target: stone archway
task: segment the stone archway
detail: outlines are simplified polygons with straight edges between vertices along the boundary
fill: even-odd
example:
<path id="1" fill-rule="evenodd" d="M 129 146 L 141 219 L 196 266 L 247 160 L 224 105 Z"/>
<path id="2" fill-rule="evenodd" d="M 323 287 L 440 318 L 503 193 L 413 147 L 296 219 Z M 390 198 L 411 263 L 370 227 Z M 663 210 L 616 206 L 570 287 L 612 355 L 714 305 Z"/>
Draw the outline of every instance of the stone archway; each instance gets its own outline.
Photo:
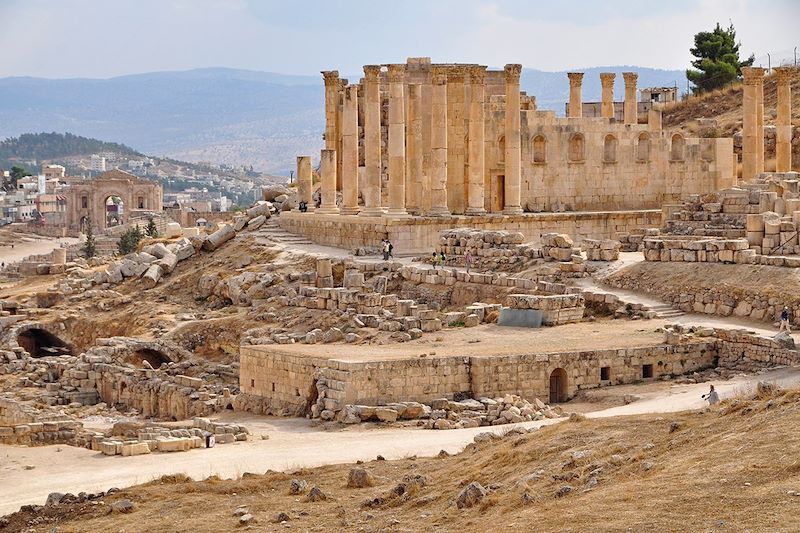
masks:
<path id="1" fill-rule="evenodd" d="M 72 182 L 66 192 L 67 201 L 67 223 L 70 229 L 79 230 L 84 220 L 90 219 L 93 227 L 101 231 L 108 227 L 107 222 L 106 202 L 109 197 L 114 196 L 119 197 L 125 209 L 124 214 L 120 217 L 123 223 L 142 205 L 146 211 L 158 212 L 162 210 L 162 186 L 158 183 L 138 178 L 137 176 L 116 169 L 104 173 L 92 180 L 80 180 Z"/>
<path id="2" fill-rule="evenodd" d="M 551 372 L 549 379 L 549 403 L 551 404 L 565 402 L 568 398 L 568 377 L 564 368 L 557 368 Z"/>
<path id="3" fill-rule="evenodd" d="M 125 200 L 120 195 L 111 193 L 103 202 L 105 208 L 104 219 L 105 227 L 111 227 L 121 225 L 125 222 L 127 207 Z"/>
<path id="4" fill-rule="evenodd" d="M 23 330 L 17 336 L 17 342 L 19 346 L 23 348 L 34 358 L 65 355 L 72 355 L 72 349 L 68 343 L 54 334 L 42 328 L 31 327 Z"/>

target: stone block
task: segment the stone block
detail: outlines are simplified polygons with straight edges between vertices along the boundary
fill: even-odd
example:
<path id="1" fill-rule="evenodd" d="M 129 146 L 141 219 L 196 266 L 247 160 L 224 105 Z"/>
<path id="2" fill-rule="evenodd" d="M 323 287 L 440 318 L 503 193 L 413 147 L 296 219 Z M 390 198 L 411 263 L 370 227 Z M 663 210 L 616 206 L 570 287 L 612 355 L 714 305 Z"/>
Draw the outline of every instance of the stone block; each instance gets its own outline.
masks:
<path id="1" fill-rule="evenodd" d="M 136 443 L 127 443 L 122 445 L 122 449 L 121 451 L 123 456 L 132 456 L 145 454 L 149 454 L 150 450 L 148 444 L 145 442 L 140 442 Z"/>

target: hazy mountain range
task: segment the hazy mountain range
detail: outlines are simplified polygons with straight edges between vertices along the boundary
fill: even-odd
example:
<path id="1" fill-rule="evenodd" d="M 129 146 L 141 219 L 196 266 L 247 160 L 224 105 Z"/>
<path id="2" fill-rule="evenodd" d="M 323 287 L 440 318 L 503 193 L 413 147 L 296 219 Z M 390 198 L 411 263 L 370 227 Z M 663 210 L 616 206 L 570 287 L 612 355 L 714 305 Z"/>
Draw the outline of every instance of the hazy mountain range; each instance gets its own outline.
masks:
<path id="1" fill-rule="evenodd" d="M 321 134 L 325 126 L 322 75 L 308 76 L 217 68 L 185 71 L 148 73 L 105 79 L 52 79 L 21 77 L 0 78 L 0 139 L 29 132 L 66 132 L 125 144 L 147 154 L 192 161 L 253 165 L 257 170 L 283 174 L 294 167 L 296 154 L 316 154 L 322 145 Z M 563 112 L 569 89 L 566 73 L 524 69 L 521 78 L 522 89 L 535 96 L 539 107 Z M 684 85 L 684 72 L 620 66 L 584 69 L 583 97 L 585 101 L 598 101 L 600 94 L 599 72 L 639 71 L 639 87 Z M 618 74 L 615 89 L 616 99 L 622 99 L 623 77 Z M 359 76 L 342 73 L 354 82 Z"/>

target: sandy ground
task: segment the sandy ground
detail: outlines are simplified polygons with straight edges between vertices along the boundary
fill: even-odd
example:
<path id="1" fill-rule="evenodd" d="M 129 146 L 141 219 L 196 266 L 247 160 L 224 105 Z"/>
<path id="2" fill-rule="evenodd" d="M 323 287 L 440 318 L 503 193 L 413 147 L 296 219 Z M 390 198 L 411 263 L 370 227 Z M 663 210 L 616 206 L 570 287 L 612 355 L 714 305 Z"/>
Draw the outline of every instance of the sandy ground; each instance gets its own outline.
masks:
<path id="1" fill-rule="evenodd" d="M 280 471 L 373 459 L 379 454 L 389 460 L 413 456 L 433 456 L 443 449 L 450 453 L 459 452 L 478 433 L 490 431 L 502 433 L 514 425 L 445 431 L 434 431 L 403 427 L 399 428 L 351 427 L 329 431 L 313 427 L 308 420 L 265 417 L 236 413 L 227 413 L 221 418 L 247 424 L 254 436 L 252 441 L 175 454 L 154 454 L 132 457 L 109 457 L 84 449 L 65 446 L 28 447 L 0 446 L 0 514 L 11 513 L 24 504 L 43 503 L 50 491 L 72 492 L 105 490 L 113 486 L 124 487 L 149 481 L 164 474 L 183 473 L 197 480 L 215 474 L 226 479 L 248 472 L 262 473 L 269 469 Z M 708 384 L 678 385 L 660 381 L 659 383 L 614 387 L 615 393 L 631 392 L 641 399 L 633 403 L 591 413 L 590 418 L 650 413 L 666 413 L 700 408 L 706 405 L 700 396 L 708 390 Z M 800 384 L 800 369 L 784 368 L 753 376 L 744 376 L 715 384 L 722 398 L 746 393 L 759 381 L 772 381 L 783 387 Z M 559 422 L 564 419 L 519 424 L 525 427 L 536 427 Z M 36 465 L 33 470 L 25 470 L 25 465 Z M 261 434 L 270 437 L 263 441 Z"/>
<path id="2" fill-rule="evenodd" d="M 23 233 L 17 232 L 7 226 L 0 231 L 0 261 L 5 263 L 6 265 L 20 261 L 26 257 L 32 255 L 46 254 L 50 252 L 54 249 L 60 247 L 62 243 L 71 244 L 79 242 L 79 239 L 73 238 L 55 238 L 38 236 L 33 234 Z"/>
<path id="3" fill-rule="evenodd" d="M 508 327 L 486 324 L 470 328 L 445 329 L 402 344 L 372 345 L 327 345 L 322 354 L 317 347 L 310 345 L 271 345 L 266 349 L 301 355 L 355 361 L 373 361 L 425 356 L 430 357 L 463 356 L 489 356 L 543 353 L 570 350 L 594 350 L 608 348 L 624 348 L 656 345 L 663 342 L 663 334 L 655 331 L 660 327 L 667 324 L 666 320 L 629 321 L 607 319 L 594 322 L 584 322 L 551 328 L 533 328 Z"/>

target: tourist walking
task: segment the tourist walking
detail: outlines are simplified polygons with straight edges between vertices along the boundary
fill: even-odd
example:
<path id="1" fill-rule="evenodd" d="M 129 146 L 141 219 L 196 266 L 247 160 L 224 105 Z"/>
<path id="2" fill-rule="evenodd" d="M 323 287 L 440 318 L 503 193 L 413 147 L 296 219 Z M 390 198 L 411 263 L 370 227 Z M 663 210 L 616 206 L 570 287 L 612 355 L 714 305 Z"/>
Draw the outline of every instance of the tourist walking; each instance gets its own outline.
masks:
<path id="1" fill-rule="evenodd" d="M 390 244 L 388 240 L 383 238 L 382 243 L 382 247 L 383 257 L 384 261 L 388 261 L 390 256 Z"/>
<path id="2" fill-rule="evenodd" d="M 713 405 L 719 403 L 720 399 L 718 394 L 715 390 L 714 386 L 710 384 L 710 392 L 702 396 L 702 398 L 708 401 L 709 405 Z"/>
<path id="3" fill-rule="evenodd" d="M 431 264 L 434 266 L 438 265 L 438 256 L 436 251 L 435 249 L 432 253 L 431 260 Z"/>
<path id="4" fill-rule="evenodd" d="M 470 251 L 468 249 L 465 254 L 465 261 L 466 273 L 469 273 L 472 266 L 473 261 L 473 257 Z"/>
<path id="5" fill-rule="evenodd" d="M 446 256 L 443 250 L 440 253 L 440 261 L 442 266 L 445 266 L 446 264 Z"/>
<path id="6" fill-rule="evenodd" d="M 387 239 L 388 248 L 389 258 L 394 258 L 393 253 L 393 245 L 390 240 Z"/>
<path id="7" fill-rule="evenodd" d="M 779 331 L 785 331 L 790 332 L 789 314 L 789 310 L 787 306 L 785 306 L 782 311 L 780 317 L 780 327 Z"/>

